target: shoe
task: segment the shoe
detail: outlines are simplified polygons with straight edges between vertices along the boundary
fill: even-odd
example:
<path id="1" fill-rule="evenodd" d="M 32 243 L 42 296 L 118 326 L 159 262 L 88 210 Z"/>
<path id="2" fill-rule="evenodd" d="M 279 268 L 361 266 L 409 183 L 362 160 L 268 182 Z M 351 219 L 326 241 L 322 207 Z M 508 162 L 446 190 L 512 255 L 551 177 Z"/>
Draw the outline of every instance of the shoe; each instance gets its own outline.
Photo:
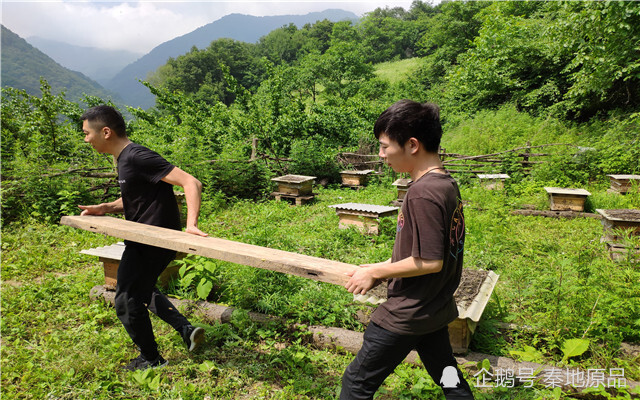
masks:
<path id="1" fill-rule="evenodd" d="M 124 368 L 124 369 L 132 371 L 139 370 L 144 370 L 150 368 L 160 368 L 168 365 L 168 361 L 163 358 L 162 356 L 158 356 L 155 360 L 151 361 L 148 360 L 141 355 L 136 358 L 131 360 Z"/>
<path id="2" fill-rule="evenodd" d="M 188 325 L 183 328 L 183 332 L 182 337 L 189 351 L 191 352 L 201 345 L 205 338 L 205 333 L 204 329 L 200 327 L 196 327 Z"/>

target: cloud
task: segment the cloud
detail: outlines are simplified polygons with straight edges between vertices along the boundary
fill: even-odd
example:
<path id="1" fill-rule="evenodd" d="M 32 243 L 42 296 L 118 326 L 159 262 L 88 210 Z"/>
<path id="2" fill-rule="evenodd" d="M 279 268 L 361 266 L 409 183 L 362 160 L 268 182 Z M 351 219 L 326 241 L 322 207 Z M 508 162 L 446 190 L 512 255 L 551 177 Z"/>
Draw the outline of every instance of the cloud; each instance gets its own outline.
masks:
<path id="1" fill-rule="evenodd" d="M 292 14 L 302 14 L 334 8 L 346 10 L 361 15 L 378 7 L 397 7 L 410 8 L 411 0 L 397 1 L 277 1 L 138 1 L 134 2 L 108 1 L 12 1 L 3 0 L 2 5 L 2 24 L 23 38 L 38 36 L 75 45 L 111 49 L 122 49 L 145 54 L 159 44 L 190 32 L 233 12 L 258 16 Z"/>

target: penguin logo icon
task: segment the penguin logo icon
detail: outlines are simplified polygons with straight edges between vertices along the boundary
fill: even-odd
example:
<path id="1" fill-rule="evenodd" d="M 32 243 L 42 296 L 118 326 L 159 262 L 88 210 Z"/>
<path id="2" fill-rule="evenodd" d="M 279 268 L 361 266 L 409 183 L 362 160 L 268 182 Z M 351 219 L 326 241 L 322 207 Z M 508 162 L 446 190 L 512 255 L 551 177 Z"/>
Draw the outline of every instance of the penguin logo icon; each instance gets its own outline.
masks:
<path id="1" fill-rule="evenodd" d="M 440 382 L 443 388 L 456 388 L 460 382 L 456 368 L 452 366 L 448 366 L 444 368 Z"/>

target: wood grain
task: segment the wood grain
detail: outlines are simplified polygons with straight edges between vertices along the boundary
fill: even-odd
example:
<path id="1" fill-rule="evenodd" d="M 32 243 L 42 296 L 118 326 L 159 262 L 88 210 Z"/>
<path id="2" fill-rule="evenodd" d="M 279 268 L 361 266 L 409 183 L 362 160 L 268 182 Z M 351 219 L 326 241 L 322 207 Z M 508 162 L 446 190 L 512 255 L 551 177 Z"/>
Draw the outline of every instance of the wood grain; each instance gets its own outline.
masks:
<path id="1" fill-rule="evenodd" d="M 184 253 L 195 254 L 215 259 L 248 266 L 280 272 L 338 285 L 343 285 L 350 279 L 344 274 L 360 267 L 354 265 L 300 254 L 212 237 L 200 237 L 180 231 L 157 227 L 107 216 L 62 216 L 60 224 L 140 243 L 169 249 Z"/>

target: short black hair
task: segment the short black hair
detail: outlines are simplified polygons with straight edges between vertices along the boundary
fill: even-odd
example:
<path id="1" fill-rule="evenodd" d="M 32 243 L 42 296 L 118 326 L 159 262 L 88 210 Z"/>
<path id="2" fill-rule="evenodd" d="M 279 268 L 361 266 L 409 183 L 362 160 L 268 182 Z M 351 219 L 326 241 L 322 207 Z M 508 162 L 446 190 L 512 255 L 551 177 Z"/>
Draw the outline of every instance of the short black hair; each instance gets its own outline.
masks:
<path id="1" fill-rule="evenodd" d="M 101 127 L 108 127 L 115 132 L 118 137 L 126 137 L 126 124 L 120 112 L 113 107 L 106 105 L 97 105 L 85 111 L 80 118 L 82 121 L 86 120 L 93 124 L 94 123 L 98 123 L 102 125 Z"/>
<path id="2" fill-rule="evenodd" d="M 374 133 L 376 138 L 379 139 L 380 135 L 384 134 L 402 146 L 413 136 L 423 144 L 427 152 L 438 153 L 442 134 L 442 129 L 440 121 L 440 109 L 436 104 L 427 102 L 421 103 L 406 99 L 398 101 L 392 105 L 379 116 L 374 126 Z"/>

